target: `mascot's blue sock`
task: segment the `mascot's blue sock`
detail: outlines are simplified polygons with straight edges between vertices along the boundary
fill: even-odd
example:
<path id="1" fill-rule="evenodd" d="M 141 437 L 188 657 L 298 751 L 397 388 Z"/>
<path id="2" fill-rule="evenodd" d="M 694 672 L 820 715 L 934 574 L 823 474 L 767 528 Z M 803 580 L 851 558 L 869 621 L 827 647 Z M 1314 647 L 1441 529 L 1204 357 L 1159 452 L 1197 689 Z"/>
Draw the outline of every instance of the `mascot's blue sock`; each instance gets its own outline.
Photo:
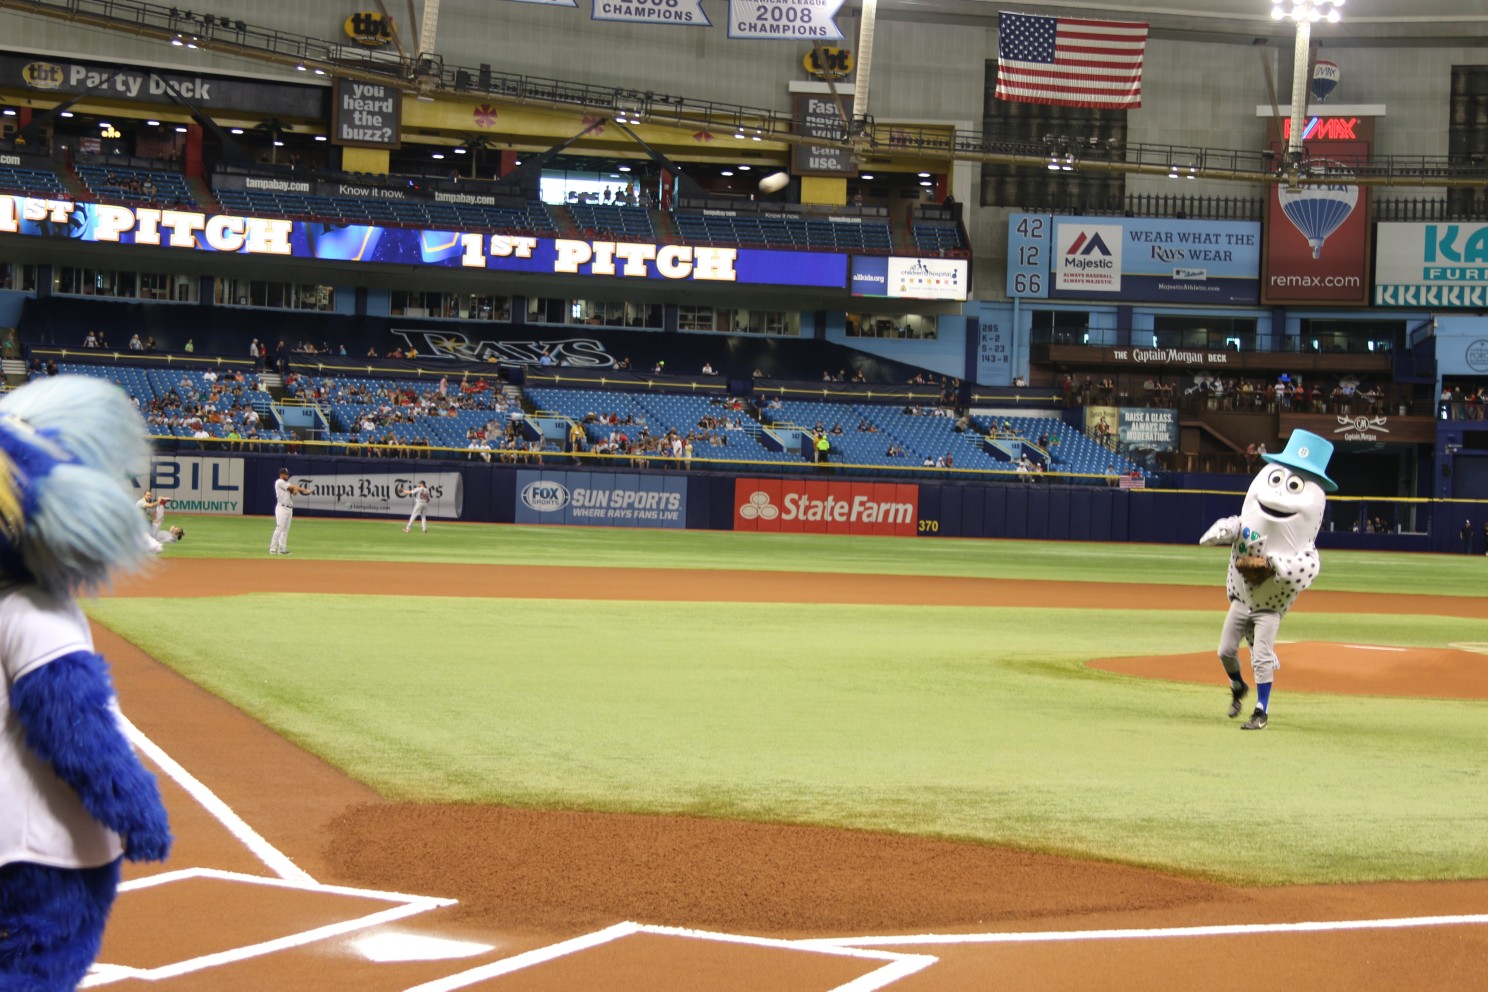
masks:
<path id="1" fill-rule="evenodd" d="M 1268 712 L 1269 710 L 1269 699 L 1273 683 L 1268 682 L 1257 684 L 1257 701 L 1259 708 Z"/>
<path id="2" fill-rule="evenodd" d="M 119 861 L 99 867 L 81 870 L 56 868 L 22 862 L 0 866 L 0 919 L 5 923 L 0 935 L 0 992 L 71 992 L 84 977 L 98 953 L 104 928 L 121 873 Z"/>
<path id="3" fill-rule="evenodd" d="M 54 660 L 17 680 L 10 693 L 11 708 L 23 726 L 26 745 L 76 791 L 91 816 L 124 838 L 126 856 L 131 860 L 165 860 L 172 842 L 167 817 L 154 776 L 139 763 L 108 705 L 114 694 L 104 661 L 96 654 L 80 650 Z"/>

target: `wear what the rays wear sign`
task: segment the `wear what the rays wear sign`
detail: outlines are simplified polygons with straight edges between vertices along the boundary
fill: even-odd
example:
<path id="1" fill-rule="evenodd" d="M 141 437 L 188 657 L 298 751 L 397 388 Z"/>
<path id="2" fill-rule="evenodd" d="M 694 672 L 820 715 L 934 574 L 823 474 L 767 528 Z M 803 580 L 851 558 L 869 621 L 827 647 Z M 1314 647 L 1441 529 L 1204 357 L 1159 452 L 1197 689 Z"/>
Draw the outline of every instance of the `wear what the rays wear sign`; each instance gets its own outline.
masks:
<path id="1" fill-rule="evenodd" d="M 1001 12 L 999 16 L 999 42 L 996 98 L 1011 101 L 1106 109 L 1128 109 L 1141 107 L 1141 81 L 1148 27 L 1146 23 L 1105 21 Z"/>

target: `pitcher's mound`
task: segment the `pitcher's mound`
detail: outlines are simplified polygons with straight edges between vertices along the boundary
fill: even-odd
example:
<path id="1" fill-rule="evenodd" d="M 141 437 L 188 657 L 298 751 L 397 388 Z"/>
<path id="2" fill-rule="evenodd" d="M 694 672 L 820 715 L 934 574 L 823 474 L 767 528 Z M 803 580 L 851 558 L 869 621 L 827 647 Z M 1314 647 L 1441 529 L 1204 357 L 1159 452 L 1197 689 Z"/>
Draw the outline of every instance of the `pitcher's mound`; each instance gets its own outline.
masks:
<path id="1" fill-rule="evenodd" d="M 1277 653 L 1282 663 L 1277 682 L 1289 690 L 1365 695 L 1465 699 L 1488 699 L 1488 653 L 1473 650 L 1410 648 L 1316 642 L 1297 642 L 1278 645 Z M 1192 654 L 1093 660 L 1090 667 L 1117 673 L 1188 682 L 1215 684 L 1224 681 L 1219 659 L 1212 651 Z M 1250 682 L 1247 651 L 1241 648 L 1242 671 Z"/>

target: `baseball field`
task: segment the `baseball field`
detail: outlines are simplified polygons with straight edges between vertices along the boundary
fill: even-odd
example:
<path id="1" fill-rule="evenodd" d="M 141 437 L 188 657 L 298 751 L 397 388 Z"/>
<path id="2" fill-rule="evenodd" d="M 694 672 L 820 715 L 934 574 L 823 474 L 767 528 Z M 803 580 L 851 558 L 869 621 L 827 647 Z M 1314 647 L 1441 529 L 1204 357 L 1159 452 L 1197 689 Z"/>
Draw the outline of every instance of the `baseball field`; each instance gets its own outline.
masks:
<path id="1" fill-rule="evenodd" d="M 1322 575 L 1283 623 L 1269 730 L 1244 734 L 1224 714 L 1229 694 L 1213 651 L 1224 612 L 1224 552 L 1194 547 L 904 539 L 435 524 L 405 535 L 400 522 L 299 518 L 285 559 L 268 555 L 265 519 L 182 518 L 189 535 L 157 564 L 87 607 L 116 663 L 125 714 L 223 804 L 321 884 L 459 901 L 418 917 L 423 938 L 485 935 L 489 958 L 422 966 L 417 978 L 359 979 L 344 988 L 714 988 L 685 982 L 686 967 L 637 948 L 700 948 L 828 964 L 820 980 L 741 964 L 752 988 L 982 988 L 1017 974 L 1031 987 L 1075 987 L 1096 968 L 1099 987 L 1159 988 L 1145 962 L 1175 941 L 1011 939 L 1008 935 L 1193 931 L 1183 953 L 1218 977 L 1271 941 L 1290 941 L 1287 968 L 1309 988 L 1393 988 L 1394 966 L 1351 964 L 1345 934 L 1431 975 L 1431 988 L 1475 988 L 1466 956 L 1488 953 L 1488 601 L 1478 595 L 1488 563 L 1480 557 L 1324 552 Z M 237 960 L 231 967 L 330 967 L 346 934 Z M 145 928 L 127 892 L 104 957 L 128 958 Z M 225 988 L 222 970 L 182 970 L 169 988 Z M 585 963 L 620 977 L 570 984 Z M 582 949 L 511 963 L 589 935 Z M 184 811 L 178 825 L 214 819 Z"/>

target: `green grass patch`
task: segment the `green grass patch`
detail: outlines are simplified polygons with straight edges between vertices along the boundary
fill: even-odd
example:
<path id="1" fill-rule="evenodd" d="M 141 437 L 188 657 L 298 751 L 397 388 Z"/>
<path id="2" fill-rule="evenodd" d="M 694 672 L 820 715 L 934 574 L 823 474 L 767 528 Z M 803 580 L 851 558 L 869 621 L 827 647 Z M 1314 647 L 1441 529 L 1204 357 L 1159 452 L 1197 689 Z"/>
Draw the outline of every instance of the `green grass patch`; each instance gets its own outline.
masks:
<path id="1" fill-rule="evenodd" d="M 256 594 L 209 599 L 95 601 L 88 612 L 167 664 L 393 799 L 677 813 L 854 827 L 979 841 L 1128 862 L 1254 884 L 1488 877 L 1488 704 L 1290 694 L 1279 681 L 1270 731 L 1244 735 L 1222 713 L 1229 697 L 1213 661 L 1214 686 L 1180 684 L 1094 672 L 1082 664 L 1089 657 L 1212 651 L 1224 612 L 1132 615 L 1098 610 L 461 599 Z M 300 521 L 290 541 L 298 553 L 335 534 L 373 534 L 381 558 L 473 543 L 510 555 L 517 546 L 545 564 L 587 546 L 612 565 L 645 540 L 648 564 L 701 563 L 712 548 L 733 568 L 768 545 L 795 566 L 908 572 L 922 553 L 948 574 L 979 574 L 989 560 L 1033 571 L 1039 553 L 1072 565 L 1080 554 L 1118 558 L 1117 547 L 996 542 L 755 541 L 756 535 L 685 535 L 526 528 L 441 527 L 417 545 L 395 525 Z M 1286 639 L 1434 645 L 1484 639 L 1481 621 L 1298 614 L 1282 627 Z M 1212 553 L 1201 572 L 1219 582 Z"/>
<path id="2" fill-rule="evenodd" d="M 1011 578 L 1017 579 L 1224 586 L 1225 550 L 1185 545 L 872 537 L 471 524 L 432 522 L 429 534 L 403 534 L 402 521 L 317 518 L 299 514 L 293 526 L 289 543 L 295 557 L 369 561 L 701 569 L 772 570 L 800 572 Z M 1316 590 L 1477 596 L 1482 588 L 1481 556 L 1326 551 Z M 187 541 L 169 548 L 166 556 L 220 558 L 265 557 L 273 524 L 269 518 L 171 517 L 188 528 Z"/>

